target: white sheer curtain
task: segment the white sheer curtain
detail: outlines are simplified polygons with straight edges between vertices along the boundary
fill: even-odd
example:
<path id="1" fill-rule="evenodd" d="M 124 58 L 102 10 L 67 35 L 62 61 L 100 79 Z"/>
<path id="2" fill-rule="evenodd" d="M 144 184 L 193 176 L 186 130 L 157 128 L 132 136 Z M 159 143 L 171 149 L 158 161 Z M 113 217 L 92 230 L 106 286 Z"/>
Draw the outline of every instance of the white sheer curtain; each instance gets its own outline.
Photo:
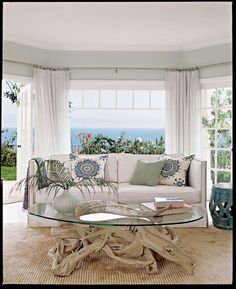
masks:
<path id="1" fill-rule="evenodd" d="M 65 70 L 61 70 L 43 69 L 34 67 L 33 74 L 35 98 L 34 113 L 34 157 L 43 157 L 52 154 L 59 154 L 70 153 L 70 136 L 69 113 L 68 97 L 69 91 L 69 71 Z"/>
<path id="2" fill-rule="evenodd" d="M 195 69 L 194 70 L 166 71 L 166 93 L 167 113 L 166 143 L 166 153 L 174 153 L 193 154 L 200 155 L 201 127 L 201 104 L 200 87 L 199 70 Z"/>

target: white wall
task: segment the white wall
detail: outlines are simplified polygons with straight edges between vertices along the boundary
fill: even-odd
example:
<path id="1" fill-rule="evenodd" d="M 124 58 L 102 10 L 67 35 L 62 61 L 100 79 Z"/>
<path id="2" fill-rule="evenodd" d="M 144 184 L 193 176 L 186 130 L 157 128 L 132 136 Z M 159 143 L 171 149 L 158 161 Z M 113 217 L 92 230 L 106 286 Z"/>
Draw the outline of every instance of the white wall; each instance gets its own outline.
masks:
<path id="1" fill-rule="evenodd" d="M 71 67 L 71 80 L 79 79 L 84 80 L 88 79 L 101 80 L 164 80 L 165 74 L 164 68 L 181 68 L 205 65 L 212 65 L 211 67 L 207 67 L 200 69 L 200 77 L 205 78 L 229 75 L 232 74 L 232 64 L 219 64 L 232 61 L 232 49 L 231 44 L 227 44 L 193 50 L 182 52 L 160 52 L 100 51 L 56 51 L 40 49 L 27 46 L 11 42 L 4 42 L 3 51 L 3 73 L 8 74 L 19 75 L 28 77 L 32 77 L 32 64 L 59 67 Z M 131 69 L 119 69 L 116 74 L 115 67 L 133 68 Z M 101 67 L 111 68 L 109 69 L 102 69 Z M 79 66 L 84 68 L 75 68 Z M 163 69 L 154 69 L 158 67 Z M 150 69 L 142 69 L 147 67 Z"/>

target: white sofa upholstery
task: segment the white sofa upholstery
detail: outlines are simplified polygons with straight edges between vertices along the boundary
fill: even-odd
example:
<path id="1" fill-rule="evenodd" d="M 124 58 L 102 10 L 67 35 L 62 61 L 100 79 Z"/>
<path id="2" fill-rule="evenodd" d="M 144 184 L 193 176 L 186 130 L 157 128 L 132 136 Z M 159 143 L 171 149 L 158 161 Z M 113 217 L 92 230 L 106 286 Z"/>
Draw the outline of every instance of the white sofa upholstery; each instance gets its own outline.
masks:
<path id="1" fill-rule="evenodd" d="M 153 201 L 155 196 L 178 196 L 184 199 L 185 203 L 200 207 L 206 211 L 206 161 L 197 159 L 192 160 L 188 171 L 187 180 L 188 181 L 187 186 L 182 187 L 163 185 L 152 186 L 130 185 L 129 182 L 132 176 L 138 159 L 154 161 L 160 159 L 160 155 L 137 155 L 125 153 L 120 153 L 118 154 L 109 154 L 105 167 L 105 173 L 104 171 L 105 180 L 113 183 L 117 188 L 117 196 L 112 193 L 109 194 L 105 189 L 102 193 L 99 187 L 94 188 L 96 193 L 91 195 L 85 193 L 83 197 L 76 188 L 71 188 L 71 192 L 77 196 L 82 201 L 94 199 L 109 200 L 118 202 L 124 204 L 147 202 Z M 36 203 L 47 203 L 52 201 L 53 195 L 47 197 L 44 188 L 35 192 L 29 192 L 29 207 Z M 36 217 L 28 214 L 28 226 L 54 226 L 57 222 Z M 196 222 L 180 225 L 183 226 L 195 226 L 206 227 L 208 224 L 206 216 L 204 218 Z M 69 155 L 54 155 L 50 156 L 50 159 L 56 159 L 68 163 Z M 29 161 L 30 174 L 34 174 L 36 170 L 36 163 L 31 160 Z M 182 156 L 174 154 L 173 156 Z"/>

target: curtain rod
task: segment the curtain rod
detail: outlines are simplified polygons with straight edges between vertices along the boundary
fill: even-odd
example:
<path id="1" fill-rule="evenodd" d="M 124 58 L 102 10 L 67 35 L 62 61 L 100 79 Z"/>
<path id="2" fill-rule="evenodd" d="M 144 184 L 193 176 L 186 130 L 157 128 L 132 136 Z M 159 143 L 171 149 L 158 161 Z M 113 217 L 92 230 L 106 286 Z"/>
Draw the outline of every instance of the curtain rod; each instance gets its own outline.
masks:
<path id="1" fill-rule="evenodd" d="M 221 65 L 227 64 L 231 64 L 233 62 L 229 61 L 228 62 L 224 62 L 212 64 L 201 65 L 197 65 L 192 67 L 180 68 L 175 68 L 149 67 L 121 67 L 117 66 L 109 67 L 90 67 L 76 66 L 58 67 L 54 67 L 54 69 L 114 69 L 117 73 L 117 71 L 122 69 L 123 70 L 127 69 L 128 70 L 133 70 L 137 69 L 139 70 L 143 69 L 158 70 L 183 70 L 194 69 L 203 68 Z M 35 67 L 41 67 L 39 66 L 46 68 L 46 66 L 28 63 L 20 61 L 10 60 L 5 59 L 7 61 L 15 63 L 19 63 L 29 65 L 31 65 Z M 53 67 L 49 67 L 47 68 L 51 68 Z"/>

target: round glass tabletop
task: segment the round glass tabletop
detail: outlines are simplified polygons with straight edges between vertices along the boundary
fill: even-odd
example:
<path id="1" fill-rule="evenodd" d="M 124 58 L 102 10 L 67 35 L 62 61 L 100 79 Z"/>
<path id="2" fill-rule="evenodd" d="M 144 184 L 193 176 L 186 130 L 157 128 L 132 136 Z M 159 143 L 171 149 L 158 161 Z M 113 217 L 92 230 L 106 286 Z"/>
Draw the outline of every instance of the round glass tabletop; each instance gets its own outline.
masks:
<path id="1" fill-rule="evenodd" d="M 46 204 L 36 204 L 32 206 L 28 209 L 28 212 L 33 215 L 40 217 L 57 221 L 73 223 L 95 226 L 148 226 L 169 225 L 187 223 L 196 221 L 204 217 L 205 211 L 198 207 L 192 207 L 192 213 L 187 213 L 154 217 L 132 217 L 123 215 L 119 215 L 107 213 L 97 213 L 89 214 L 77 217 L 74 212 L 71 216 L 64 215 L 60 213 L 54 209 L 51 203 Z M 125 204 L 128 206 L 135 209 L 139 210 L 139 204 Z"/>

